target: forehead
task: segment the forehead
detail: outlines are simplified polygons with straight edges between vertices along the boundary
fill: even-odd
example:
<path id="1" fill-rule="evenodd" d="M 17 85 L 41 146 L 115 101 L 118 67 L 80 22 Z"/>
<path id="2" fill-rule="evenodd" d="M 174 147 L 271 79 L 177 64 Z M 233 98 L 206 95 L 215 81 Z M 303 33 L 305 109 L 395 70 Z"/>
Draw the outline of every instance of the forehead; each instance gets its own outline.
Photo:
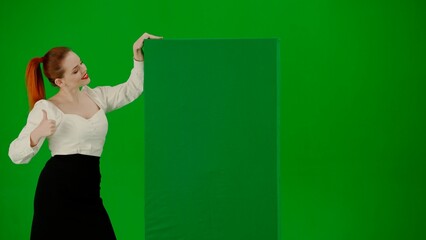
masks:
<path id="1" fill-rule="evenodd" d="M 70 53 L 69 51 L 63 61 L 63 67 L 65 70 L 66 71 L 71 71 L 75 66 L 79 65 L 80 61 L 81 61 L 79 56 L 73 52 L 71 50 Z"/>

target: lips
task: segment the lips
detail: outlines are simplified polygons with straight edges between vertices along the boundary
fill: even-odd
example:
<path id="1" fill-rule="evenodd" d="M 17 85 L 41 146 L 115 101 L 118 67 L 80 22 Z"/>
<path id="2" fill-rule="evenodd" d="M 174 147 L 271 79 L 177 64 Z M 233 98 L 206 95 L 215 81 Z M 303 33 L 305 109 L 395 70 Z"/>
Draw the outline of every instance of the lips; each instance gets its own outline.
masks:
<path id="1" fill-rule="evenodd" d="M 88 74 L 87 73 L 83 75 L 85 76 L 82 77 L 82 80 L 85 80 L 89 78 Z"/>

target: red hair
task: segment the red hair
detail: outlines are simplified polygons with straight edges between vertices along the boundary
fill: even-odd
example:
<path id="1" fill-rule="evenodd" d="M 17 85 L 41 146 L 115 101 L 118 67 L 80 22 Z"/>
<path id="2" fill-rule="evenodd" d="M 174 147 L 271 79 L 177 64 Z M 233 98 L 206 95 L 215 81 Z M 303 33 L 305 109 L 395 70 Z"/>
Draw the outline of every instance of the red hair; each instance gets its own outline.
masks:
<path id="1" fill-rule="evenodd" d="M 50 50 L 41 58 L 38 57 L 31 59 L 27 67 L 26 74 L 26 83 L 28 95 L 30 109 L 32 109 L 35 103 L 40 100 L 46 98 L 45 93 L 45 89 L 40 64 L 43 63 L 43 70 L 44 74 L 48 79 L 53 86 L 56 86 L 55 79 L 63 77 L 64 70 L 62 67 L 62 62 L 67 54 L 71 49 L 64 47 L 57 47 Z"/>

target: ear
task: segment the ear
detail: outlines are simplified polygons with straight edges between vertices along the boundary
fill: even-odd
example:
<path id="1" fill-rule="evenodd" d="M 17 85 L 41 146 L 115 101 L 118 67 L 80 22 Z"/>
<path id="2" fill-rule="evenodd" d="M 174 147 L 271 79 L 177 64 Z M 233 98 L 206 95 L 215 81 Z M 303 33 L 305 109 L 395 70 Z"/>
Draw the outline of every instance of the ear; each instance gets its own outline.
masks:
<path id="1" fill-rule="evenodd" d="M 64 83 L 63 79 L 61 78 L 56 78 L 54 81 L 55 84 L 59 87 L 61 87 Z"/>

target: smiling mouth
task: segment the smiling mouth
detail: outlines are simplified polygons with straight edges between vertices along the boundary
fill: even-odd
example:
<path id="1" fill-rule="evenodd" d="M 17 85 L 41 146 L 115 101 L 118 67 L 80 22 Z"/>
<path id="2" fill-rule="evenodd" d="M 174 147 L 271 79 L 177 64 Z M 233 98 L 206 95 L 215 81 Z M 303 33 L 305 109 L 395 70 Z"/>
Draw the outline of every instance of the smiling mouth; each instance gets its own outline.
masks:
<path id="1" fill-rule="evenodd" d="M 82 80 L 88 79 L 89 77 L 87 73 L 82 77 Z"/>

